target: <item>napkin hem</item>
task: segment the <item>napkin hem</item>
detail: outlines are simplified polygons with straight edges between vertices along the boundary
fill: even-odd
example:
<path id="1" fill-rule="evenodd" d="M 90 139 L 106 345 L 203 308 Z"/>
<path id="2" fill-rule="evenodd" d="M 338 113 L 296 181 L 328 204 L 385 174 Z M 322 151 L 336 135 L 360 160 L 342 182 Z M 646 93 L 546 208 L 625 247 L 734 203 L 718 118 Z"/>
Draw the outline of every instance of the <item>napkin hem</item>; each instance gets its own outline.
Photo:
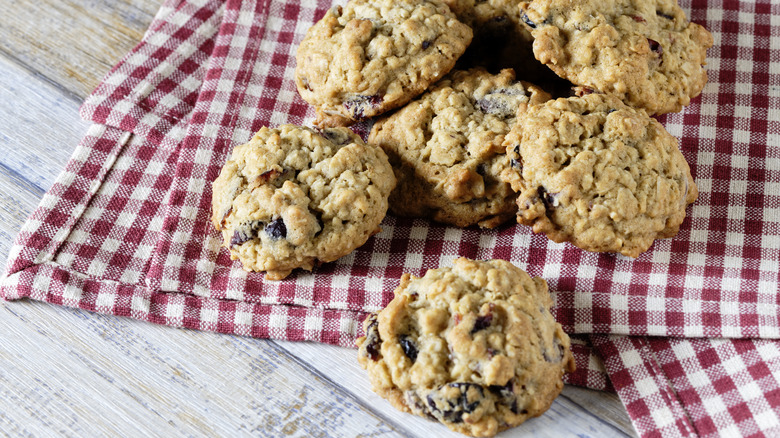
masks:
<path id="1" fill-rule="evenodd" d="M 354 340 L 366 312 L 356 312 L 286 305 L 269 305 L 222 299 L 215 299 L 167 291 L 153 291 L 143 286 L 92 277 L 52 262 L 46 262 L 28 267 L 0 279 L 0 295 L 7 301 L 14 301 L 26 298 L 103 314 L 121 316 L 167 326 L 261 338 L 295 341 L 309 341 L 326 343 L 343 347 L 354 348 Z"/>

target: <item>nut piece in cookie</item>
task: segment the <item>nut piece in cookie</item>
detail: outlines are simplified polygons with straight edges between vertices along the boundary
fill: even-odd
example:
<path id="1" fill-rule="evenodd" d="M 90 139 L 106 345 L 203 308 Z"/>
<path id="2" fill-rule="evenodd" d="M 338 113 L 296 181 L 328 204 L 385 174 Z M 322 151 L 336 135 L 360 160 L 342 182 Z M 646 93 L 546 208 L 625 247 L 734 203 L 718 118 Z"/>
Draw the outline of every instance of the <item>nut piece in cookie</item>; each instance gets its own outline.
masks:
<path id="1" fill-rule="evenodd" d="M 429 218 L 443 223 L 464 227 L 476 224 L 486 228 L 492 228 L 513 217 L 516 211 L 515 194 L 508 183 L 499 178 L 510 164 L 503 145 L 504 137 L 516 123 L 522 123 L 522 115 L 528 106 L 541 103 L 549 99 L 548 95 L 533 85 L 515 80 L 514 71 L 507 69 L 494 76 L 480 67 L 466 71 L 454 71 L 436 84 L 432 89 L 393 114 L 380 119 L 373 126 L 368 142 L 381 147 L 387 153 L 399 183 L 390 198 L 390 211 L 400 216 Z"/>
<path id="2" fill-rule="evenodd" d="M 677 140 L 642 110 L 629 107 L 613 96 L 593 93 L 580 97 L 554 100 L 530 109 L 526 114 L 525 123 L 516 127 L 506 138 L 507 155 L 514 164 L 506 177 L 519 193 L 517 222 L 533 227 L 534 232 L 544 233 L 555 242 L 569 241 L 583 249 L 596 252 L 617 252 L 635 258 L 650 247 L 655 239 L 675 236 L 686 214 L 686 207 L 698 197 L 698 191 L 687 162 L 678 148 Z"/>
<path id="3" fill-rule="evenodd" d="M 563 387 L 562 376 L 575 368 L 568 337 L 550 313 L 552 301 L 544 279 L 531 277 L 510 263 L 502 260 L 478 261 L 460 258 L 450 267 L 429 270 L 421 279 L 404 274 L 392 300 L 384 309 L 369 315 L 364 324 L 366 336 L 357 339 L 359 364 L 367 371 L 374 391 L 400 410 L 439 421 L 452 430 L 472 436 L 490 436 L 519 424 L 546 411 Z"/>
<path id="4" fill-rule="evenodd" d="M 348 128 L 328 128 L 319 133 L 309 128 L 285 125 L 272 129 L 264 127 L 247 143 L 236 147 L 213 184 L 212 207 L 212 223 L 222 235 L 225 247 L 229 249 L 232 259 L 239 259 L 246 270 L 266 272 L 265 279 L 282 280 L 296 268 L 310 270 L 318 263 L 336 260 L 362 245 L 376 232 L 387 211 L 389 194 L 395 185 L 395 178 L 386 156 L 381 149 L 366 144 Z"/>
<path id="5" fill-rule="evenodd" d="M 316 126 L 345 126 L 380 114 L 403 105 L 451 70 L 472 39 L 472 29 L 458 21 L 450 9 L 439 0 L 352 0 L 344 6 L 335 6 L 307 32 L 297 51 L 296 84 L 301 97 L 316 108 L 317 117 Z"/>
<path id="6" fill-rule="evenodd" d="M 700 25 L 689 22 L 675 0 L 535 0 L 522 3 L 524 23 L 534 37 L 533 50 L 536 58 L 559 75 L 577 85 L 617 96 L 630 106 L 644 109 L 651 115 L 679 111 L 701 92 L 708 78 L 704 68 L 707 49 L 713 45 L 712 35 Z"/>

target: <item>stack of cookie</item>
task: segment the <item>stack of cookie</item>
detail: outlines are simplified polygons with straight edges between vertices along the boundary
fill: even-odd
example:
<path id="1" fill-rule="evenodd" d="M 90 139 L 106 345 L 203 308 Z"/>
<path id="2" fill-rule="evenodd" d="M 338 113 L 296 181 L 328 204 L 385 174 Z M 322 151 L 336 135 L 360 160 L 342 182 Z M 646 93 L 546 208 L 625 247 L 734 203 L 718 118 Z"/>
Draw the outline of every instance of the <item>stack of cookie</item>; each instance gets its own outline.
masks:
<path id="1" fill-rule="evenodd" d="M 706 81 L 705 54 L 713 39 L 703 27 L 689 22 L 675 0 L 625 0 L 603 1 L 535 0 L 527 3 L 511 0 L 354 0 L 333 8 L 310 29 L 297 51 L 296 83 L 302 97 L 316 108 L 318 129 L 342 127 L 364 120 L 374 121 L 367 143 L 355 139 L 379 164 L 366 167 L 366 179 L 382 181 L 380 194 L 390 189 L 389 200 L 371 200 L 378 210 L 360 214 L 359 227 L 343 226 L 340 218 L 332 231 L 359 228 L 359 238 L 337 244 L 310 244 L 314 237 L 332 236 L 323 226 L 331 216 L 308 201 L 318 219 L 299 237 L 287 214 L 247 211 L 239 194 L 256 189 L 259 180 L 248 181 L 244 175 L 290 172 L 279 162 L 268 168 L 226 168 L 215 184 L 213 221 L 231 252 L 248 269 L 266 271 L 269 279 L 282 279 L 296 267 L 310 269 L 318 262 L 335 260 L 365 243 L 389 208 L 395 215 L 426 218 L 460 227 L 495 227 L 513 218 L 557 242 L 568 241 L 585 250 L 615 252 L 636 258 L 658 238 L 674 237 L 685 216 L 685 207 L 697 198 L 697 188 L 675 138 L 650 116 L 679 110 L 701 91 Z M 264 242 L 258 229 L 280 219 L 294 240 Z M 309 191 L 296 175 L 288 179 L 305 193 Z M 309 139 L 320 134 L 308 128 L 301 128 Z M 237 156 L 228 163 L 249 163 Z M 394 175 L 386 175 L 388 159 Z"/>
<path id="2" fill-rule="evenodd" d="M 399 216 L 426 218 L 459 227 L 492 228 L 514 219 L 557 242 L 568 241 L 585 250 L 639 256 L 658 238 L 674 237 L 698 191 L 676 139 L 650 116 L 680 110 L 702 91 L 707 78 L 703 65 L 713 37 L 702 27 L 688 21 L 675 0 L 354 0 L 333 8 L 309 30 L 297 51 L 296 83 L 301 96 L 316 109 L 315 129 L 288 125 L 259 131 L 248 144 L 237 147 L 213 185 L 213 224 L 223 234 L 224 244 L 247 270 L 265 271 L 267 280 L 284 279 L 294 268 L 312 269 L 317 263 L 336 260 L 365 243 L 389 210 Z M 544 412 L 561 389 L 562 375 L 574 368 L 567 337 L 549 313 L 551 302 L 544 280 L 532 278 L 507 262 L 459 260 L 452 267 L 432 270 L 421 278 L 404 277 L 392 303 L 366 320 L 366 336 L 358 340 L 361 364 L 368 370 L 375 389 L 400 409 L 438 420 L 456 431 L 486 437 Z M 365 120 L 374 122 L 366 143 L 346 127 Z"/>
<path id="3" fill-rule="evenodd" d="M 375 144 L 365 142 L 345 126 L 383 113 L 406 104 L 451 70 L 472 39 L 472 28 L 458 21 L 448 6 L 440 1 L 400 0 L 367 1 L 360 0 L 332 8 L 310 31 L 300 46 L 296 80 L 301 96 L 316 108 L 318 130 L 288 125 L 259 131 L 250 142 L 236 148 L 213 184 L 212 223 L 221 234 L 232 259 L 239 259 L 246 270 L 266 272 L 265 279 L 283 280 L 296 268 L 311 270 L 317 263 L 333 261 L 355 250 L 377 231 L 388 209 L 388 197 L 397 182 L 385 152 Z"/>
<path id="4" fill-rule="evenodd" d="M 385 150 L 399 184 L 390 196 L 389 209 L 395 215 L 426 218 L 460 227 L 476 225 L 490 229 L 512 218 L 557 242 L 568 241 L 585 250 L 617 252 L 634 258 L 650 247 L 655 239 L 675 236 L 685 215 L 685 207 L 697 198 L 697 188 L 675 138 L 650 116 L 679 110 L 701 91 L 707 79 L 703 65 L 713 37 L 702 27 L 688 21 L 675 0 L 538 0 L 527 2 L 512 0 L 354 0 L 332 9 L 308 33 L 298 49 L 296 79 L 301 96 L 317 109 L 316 126 L 345 126 L 370 118 L 374 123 L 367 142 Z"/>
<path id="5" fill-rule="evenodd" d="M 634 257 L 647 250 L 655 239 L 674 236 L 684 218 L 686 206 L 697 198 L 697 188 L 675 138 L 650 116 L 679 110 L 701 91 L 706 81 L 705 54 L 713 39 L 701 26 L 688 22 L 674 0 L 563 1 L 559 0 L 353 1 L 331 10 L 307 35 L 298 52 L 296 78 L 301 96 L 317 108 L 316 126 L 344 126 L 371 118 L 374 123 L 367 142 L 385 150 L 398 182 L 388 201 L 391 212 L 401 216 L 428 218 L 455 226 L 495 227 L 514 217 L 557 242 L 568 241 L 585 250 L 617 252 Z M 436 419 L 452 429 L 474 436 L 490 436 L 545 411 L 561 388 L 561 375 L 573 369 L 566 336 L 550 316 L 546 285 L 503 261 L 477 262 L 461 259 L 453 267 L 430 270 L 423 278 L 403 277 L 394 299 L 385 309 L 369 316 L 365 323 L 366 336 L 358 339 L 360 364 L 368 370 L 374 389 L 401 410 Z"/>

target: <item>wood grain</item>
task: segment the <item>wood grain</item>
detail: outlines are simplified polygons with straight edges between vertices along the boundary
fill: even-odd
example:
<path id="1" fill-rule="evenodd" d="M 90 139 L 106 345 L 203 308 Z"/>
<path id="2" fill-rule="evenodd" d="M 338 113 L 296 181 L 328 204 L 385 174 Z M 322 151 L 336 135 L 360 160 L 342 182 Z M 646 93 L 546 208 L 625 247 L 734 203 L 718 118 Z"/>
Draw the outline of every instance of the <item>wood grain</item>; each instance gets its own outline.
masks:
<path id="1" fill-rule="evenodd" d="M 83 99 L 98 84 L 100 79 L 131 49 L 139 42 L 160 5 L 162 0 L 117 0 L 113 1 L 83 0 L 40 0 L 33 2 L 4 2 L 0 22 L 3 37 L 0 49 L 5 55 L 29 70 L 43 76 L 50 82 L 60 87 L 69 94 Z"/>
<path id="2" fill-rule="evenodd" d="M 0 226 L 0 261 L 4 266 L 15 237 L 22 225 L 33 210 L 44 193 L 44 191 L 16 175 L 0 168 L 0 192 L 3 196 L 0 200 L 0 216 L 2 220 Z"/>
<path id="3" fill-rule="evenodd" d="M 9 173 L 16 174 L 39 189 L 47 190 L 62 169 L 90 124 L 80 119 L 78 112 L 79 100 L 71 98 L 61 93 L 57 87 L 35 76 L 12 62 L 12 60 L 0 54 L 0 102 L 13 102 L 9 105 L 0 105 L 0 138 L 7 150 L 13 152 L 2 157 L 2 163 Z"/>
<path id="4" fill-rule="evenodd" d="M 127 319 L 93 314 L 82 311 L 60 311 L 42 302 L 0 307 L 0 320 L 5 339 L 0 351 L 4 365 L 0 371 L 0 396 L 7 425 L 40 436 L 230 436 L 242 431 L 263 436 L 289 432 L 299 436 L 330 436 L 333 431 L 348 437 L 394 431 L 371 411 L 356 403 L 350 396 L 327 384 L 266 341 L 173 329 Z"/>
<path id="5" fill-rule="evenodd" d="M 0 431 L 15 436 L 454 436 L 442 426 L 395 411 L 369 389 L 366 376 L 354 359 L 355 351 L 321 344 L 280 342 L 177 329 L 31 301 L 0 303 L 0 362 Z M 5 261 L 13 238 L 64 165 L 89 125 L 78 118 L 78 105 L 116 61 L 140 39 L 159 5 L 159 1 L 141 0 L 46 0 L 38 2 L 9 2 L 0 18 L 0 100 L 13 104 L 0 106 L 0 263 Z M 623 408 L 616 396 L 568 386 L 547 414 L 501 436 L 634 436 L 634 432 Z"/>

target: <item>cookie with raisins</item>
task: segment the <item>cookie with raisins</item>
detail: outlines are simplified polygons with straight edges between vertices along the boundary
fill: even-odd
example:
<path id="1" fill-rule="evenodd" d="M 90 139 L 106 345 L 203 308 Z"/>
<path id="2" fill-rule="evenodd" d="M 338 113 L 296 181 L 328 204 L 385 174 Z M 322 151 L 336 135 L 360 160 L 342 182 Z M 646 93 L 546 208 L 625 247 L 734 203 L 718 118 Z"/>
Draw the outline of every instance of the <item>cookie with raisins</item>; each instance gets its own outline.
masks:
<path id="1" fill-rule="evenodd" d="M 301 97 L 316 108 L 317 118 L 314 123 L 318 126 L 347 126 L 355 122 L 376 116 L 389 110 L 402 106 L 450 71 L 471 41 L 473 35 L 470 27 L 458 21 L 448 6 L 439 0 L 351 0 L 345 5 L 332 7 L 319 22 L 310 28 L 297 50 L 296 84 Z"/>
<path id="2" fill-rule="evenodd" d="M 545 280 L 531 276 L 504 260 L 478 261 L 460 258 L 450 267 L 429 270 L 421 279 L 404 274 L 392 300 L 384 309 L 369 315 L 364 324 L 366 335 L 357 340 L 359 362 L 367 371 L 374 390 L 398 409 L 438 421 L 455 431 L 474 436 L 491 436 L 545 412 L 562 389 L 564 373 L 573 371 L 575 367 L 569 339 L 550 312 L 552 301 Z"/>
<path id="3" fill-rule="evenodd" d="M 713 37 L 705 28 L 688 20 L 676 0 L 583 0 L 574 2 L 567 0 L 535 0 L 521 3 L 523 22 L 534 37 L 533 49 L 535 57 L 559 75 L 584 89 L 615 95 L 630 106 L 644 109 L 652 115 L 679 111 L 701 92 L 707 81 L 705 66 L 706 50 L 713 45 Z"/>
<path id="4" fill-rule="evenodd" d="M 395 177 L 385 154 L 381 149 L 365 144 L 358 135 L 346 128 L 325 129 L 319 133 L 309 128 L 285 125 L 272 129 L 264 127 L 247 143 L 236 147 L 213 184 L 212 207 L 212 223 L 223 236 L 224 244 L 230 251 L 232 259 L 239 259 L 246 270 L 266 272 L 265 279 L 282 280 L 296 268 L 310 270 L 318 263 L 336 260 L 362 245 L 376 232 L 387 211 L 389 194 L 395 185 Z"/>
<path id="5" fill-rule="evenodd" d="M 698 191 L 688 164 L 679 149 L 677 140 L 643 110 L 629 107 L 612 95 L 590 94 L 582 97 L 552 100 L 527 110 L 524 124 L 515 127 L 505 139 L 507 154 L 514 164 L 505 177 L 519 193 L 517 222 L 533 227 L 534 232 L 544 233 L 555 242 L 568 241 L 585 250 L 597 252 L 615 252 L 635 258 L 651 246 L 655 239 L 675 237 L 686 214 L 686 207 L 698 197 Z"/>

